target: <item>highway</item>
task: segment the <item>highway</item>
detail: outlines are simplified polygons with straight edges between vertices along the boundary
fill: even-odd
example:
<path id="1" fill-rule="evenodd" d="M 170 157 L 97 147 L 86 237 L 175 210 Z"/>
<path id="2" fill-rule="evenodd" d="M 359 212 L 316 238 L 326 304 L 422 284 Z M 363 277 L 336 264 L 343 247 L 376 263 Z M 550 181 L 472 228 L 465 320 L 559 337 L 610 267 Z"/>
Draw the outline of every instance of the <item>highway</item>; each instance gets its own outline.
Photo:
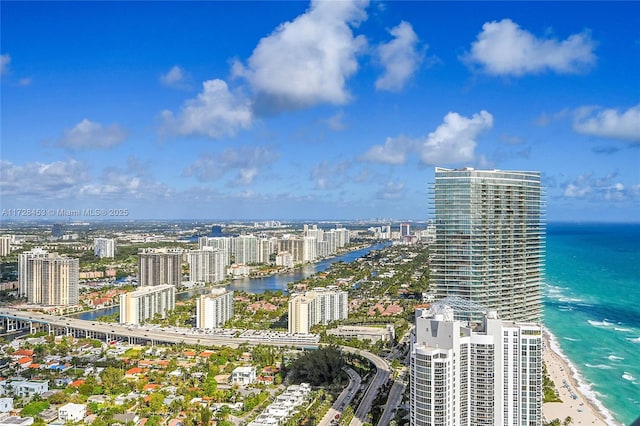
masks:
<path id="1" fill-rule="evenodd" d="M 391 369 L 385 360 L 372 353 L 354 348 L 343 346 L 340 347 L 346 352 L 356 354 L 365 357 L 371 361 L 376 368 L 376 373 L 371 382 L 355 412 L 354 417 L 350 423 L 350 426 L 360 426 L 367 422 L 367 415 L 371 410 L 372 404 L 380 388 L 388 379 L 391 373 Z"/>
<path id="2" fill-rule="evenodd" d="M 334 403 L 319 423 L 319 426 L 329 426 L 333 420 L 336 420 L 336 415 L 342 416 L 344 410 L 351 402 L 361 385 L 361 378 L 352 368 L 344 368 L 350 378 L 349 385 L 343 390 Z"/>
<path id="3" fill-rule="evenodd" d="M 319 344 L 317 336 L 291 336 L 283 337 L 259 336 L 253 331 L 246 331 L 238 336 L 227 333 L 223 335 L 217 335 L 197 332 L 192 329 L 169 329 L 150 326 L 134 326 L 110 323 L 93 322 L 74 318 L 62 317 L 26 311 L 21 311 L 8 308 L 0 308 L 0 317 L 15 319 L 26 322 L 46 324 L 69 333 L 73 331 L 82 332 L 84 337 L 104 338 L 108 340 L 124 339 L 131 341 L 158 343 L 183 343 L 191 345 L 236 347 L 244 343 L 252 345 L 290 346 L 304 349 L 317 348 Z M 351 422 L 350 426 L 360 426 L 366 422 L 366 418 L 371 409 L 372 404 L 380 388 L 388 379 L 391 373 L 391 369 L 385 360 L 372 353 L 351 347 L 341 346 L 342 351 L 366 357 L 376 368 L 376 372 L 355 412 L 355 416 Z M 355 390 L 360 387 L 359 383 L 351 392 L 347 389 L 347 394 L 345 398 L 339 401 L 338 409 L 342 411 L 355 395 Z"/>
<path id="4" fill-rule="evenodd" d="M 142 342 L 161 343 L 182 343 L 193 345 L 216 346 L 227 346 L 236 347 L 244 343 L 252 345 L 290 346 L 302 348 L 318 347 L 318 337 L 313 335 L 298 337 L 294 336 L 284 337 L 261 336 L 256 331 L 246 331 L 236 337 L 235 332 L 218 334 L 211 334 L 200 332 L 194 329 L 168 329 L 150 325 L 136 326 L 111 323 L 94 322 L 74 318 L 62 317 L 33 312 L 16 310 L 8 308 L 0 308 L 0 316 L 35 323 L 48 324 L 56 328 L 81 331 L 87 337 L 103 337 L 107 340 L 134 340 Z"/>

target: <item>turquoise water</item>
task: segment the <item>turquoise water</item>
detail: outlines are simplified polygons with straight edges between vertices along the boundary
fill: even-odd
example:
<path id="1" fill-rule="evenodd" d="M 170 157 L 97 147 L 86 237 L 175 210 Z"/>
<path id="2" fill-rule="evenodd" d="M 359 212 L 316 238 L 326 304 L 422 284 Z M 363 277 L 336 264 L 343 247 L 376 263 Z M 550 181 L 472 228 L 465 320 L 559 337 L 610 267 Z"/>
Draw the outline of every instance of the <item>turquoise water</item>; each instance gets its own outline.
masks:
<path id="1" fill-rule="evenodd" d="M 547 258 L 545 310 L 545 326 L 555 335 L 563 353 L 571 360 L 582 378 L 585 392 L 597 398 L 619 423 L 628 425 L 640 417 L 640 224 L 549 224 L 547 230 Z"/>

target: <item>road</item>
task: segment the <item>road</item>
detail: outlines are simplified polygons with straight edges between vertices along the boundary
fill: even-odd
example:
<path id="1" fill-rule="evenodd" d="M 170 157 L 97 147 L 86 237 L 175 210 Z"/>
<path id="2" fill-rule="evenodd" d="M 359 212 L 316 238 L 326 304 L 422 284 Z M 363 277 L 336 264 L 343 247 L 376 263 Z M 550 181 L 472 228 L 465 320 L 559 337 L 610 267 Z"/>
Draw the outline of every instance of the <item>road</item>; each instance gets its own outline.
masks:
<path id="1" fill-rule="evenodd" d="M 391 388 L 383 413 L 378 423 L 378 426 L 388 426 L 395 414 L 395 410 L 401 402 L 407 385 L 407 375 L 409 373 L 411 354 L 408 349 L 404 361 L 405 366 L 401 369 Z M 398 348 L 408 344 L 413 328 L 412 326 L 403 337 L 399 343 Z"/>
<path id="2" fill-rule="evenodd" d="M 370 360 L 376 368 L 376 373 L 372 380 L 361 401 L 349 426 L 360 426 L 367 422 L 367 415 L 371 410 L 372 404 L 380 388 L 388 379 L 391 373 L 391 369 L 385 360 L 372 353 L 354 348 L 342 346 L 341 349 L 346 352 L 356 354 L 364 357 Z"/>
<path id="3" fill-rule="evenodd" d="M 138 327 L 118 324 L 94 322 L 73 318 L 55 316 L 32 312 L 21 311 L 8 308 L 0 308 L 0 316 L 32 322 L 49 324 L 56 327 L 83 331 L 87 336 L 101 334 L 108 339 L 120 338 L 162 343 L 183 343 L 191 345 L 216 346 L 227 346 L 236 347 L 243 343 L 254 345 L 287 346 L 302 348 L 318 347 L 318 342 L 295 337 L 266 339 L 247 336 L 240 337 L 205 334 L 193 334 L 193 330 L 185 329 L 183 333 L 177 331 L 146 326 Z M 376 368 L 376 372 L 359 405 L 349 426 L 360 426 L 366 422 L 367 415 L 371 410 L 372 404 L 380 388 L 388 379 L 391 373 L 391 369 L 385 360 L 372 353 L 351 347 L 341 346 L 342 351 L 364 357 L 371 361 Z M 347 391 L 347 398 L 352 397 L 356 392 L 349 396 Z"/>
<path id="4" fill-rule="evenodd" d="M 331 424 L 332 420 L 336 420 L 336 415 L 342 416 L 345 409 L 351 402 L 361 385 L 361 378 L 352 368 L 344 368 L 350 378 L 349 385 L 343 390 L 334 403 L 319 423 L 319 426 L 327 426 Z"/>
<path id="5" fill-rule="evenodd" d="M 236 337 L 232 335 L 220 335 L 201 333 L 194 329 L 175 330 L 150 326 L 136 326 L 111 323 L 94 322 L 73 318 L 56 316 L 33 312 L 16 310 L 4 307 L 0 309 L 0 316 L 14 318 L 35 323 L 49 324 L 55 327 L 82 331 L 88 338 L 100 333 L 109 340 L 134 339 L 156 343 L 182 343 L 193 345 L 218 346 L 227 346 L 236 347 L 241 344 L 280 346 L 289 346 L 303 348 L 318 347 L 317 338 L 291 337 L 280 338 L 276 337 L 244 336 Z"/>

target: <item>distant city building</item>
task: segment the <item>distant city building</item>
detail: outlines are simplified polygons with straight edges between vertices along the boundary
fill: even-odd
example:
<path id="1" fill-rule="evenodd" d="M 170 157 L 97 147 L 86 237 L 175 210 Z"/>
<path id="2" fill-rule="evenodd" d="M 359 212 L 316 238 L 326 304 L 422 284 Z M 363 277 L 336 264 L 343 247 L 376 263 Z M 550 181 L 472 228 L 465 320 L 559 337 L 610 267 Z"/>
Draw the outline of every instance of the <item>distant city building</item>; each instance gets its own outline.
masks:
<path id="1" fill-rule="evenodd" d="M 286 268 L 293 268 L 294 266 L 294 262 L 293 257 L 288 251 L 284 251 L 279 253 L 278 253 L 275 258 L 276 266 L 282 266 Z"/>
<path id="2" fill-rule="evenodd" d="M 226 280 L 226 258 L 224 250 L 205 245 L 201 250 L 193 250 L 189 252 L 187 256 L 189 267 L 189 281 L 193 282 L 216 283 Z"/>
<path id="3" fill-rule="evenodd" d="M 348 293 L 339 289 L 338 287 L 330 287 L 324 288 L 320 287 L 307 292 L 303 294 L 296 294 L 291 297 L 289 301 L 288 314 L 288 329 L 289 333 L 295 333 L 308 334 L 312 326 L 319 323 L 325 325 L 332 321 L 344 319 L 348 318 Z"/>
<path id="4" fill-rule="evenodd" d="M 278 253 L 286 251 L 286 252 L 290 253 L 292 257 L 295 264 L 303 263 L 304 241 L 300 238 L 290 236 L 278 240 Z"/>
<path id="5" fill-rule="evenodd" d="M 315 261 L 317 258 L 317 245 L 318 239 L 314 236 L 304 236 L 303 239 L 303 262 L 307 263 Z"/>
<path id="6" fill-rule="evenodd" d="M 53 224 L 52 227 L 52 231 L 51 233 L 53 238 L 61 238 L 64 234 L 64 228 L 62 224 Z"/>
<path id="7" fill-rule="evenodd" d="M 199 243 L 199 247 L 201 250 L 205 247 L 210 247 L 214 248 L 221 249 L 224 254 L 225 258 L 225 265 L 230 265 L 231 245 L 231 238 L 227 237 L 200 237 L 198 241 Z"/>
<path id="8" fill-rule="evenodd" d="M 138 257 L 138 282 L 140 286 L 154 286 L 168 284 L 176 286 L 181 284 L 182 278 L 182 249 L 157 249 L 147 248 L 139 250 Z"/>
<path id="9" fill-rule="evenodd" d="M 14 237 L 11 235 L 4 235 L 0 236 L 0 256 L 6 256 L 10 254 L 11 250 L 11 244 L 13 241 Z"/>
<path id="10" fill-rule="evenodd" d="M 243 235 L 233 238 L 233 243 L 235 243 L 233 252 L 234 258 L 234 262 L 238 264 L 252 264 L 259 263 L 259 239 L 253 235 Z"/>
<path id="11" fill-rule="evenodd" d="M 94 238 L 94 255 L 100 258 L 113 258 L 115 255 L 115 251 L 116 247 L 114 239 L 104 238 Z"/>
<path id="12" fill-rule="evenodd" d="M 539 321 L 541 317 L 545 246 L 544 205 L 539 172 L 461 169 L 454 170 L 437 167 L 435 171 L 433 198 L 435 214 L 436 238 L 432 254 L 431 275 L 437 300 L 450 296 L 457 296 L 485 306 L 498 312 L 502 318 L 520 321 Z"/>
<path id="13" fill-rule="evenodd" d="M 164 319 L 168 312 L 175 309 L 175 286 L 168 284 L 160 285 L 143 287 L 135 291 L 120 295 L 120 323 L 138 325 L 158 314 Z"/>
<path id="14" fill-rule="evenodd" d="M 213 225 L 211 229 L 210 237 L 222 237 L 223 235 L 222 230 L 222 226 L 218 225 Z"/>
<path id="15" fill-rule="evenodd" d="M 234 313 L 233 308 L 233 292 L 222 289 L 215 289 L 209 294 L 201 295 L 196 301 L 196 328 L 201 329 L 211 329 L 219 327 L 232 318 Z"/>
<path id="16" fill-rule="evenodd" d="M 79 259 L 60 256 L 56 253 L 49 253 L 45 250 L 36 248 L 31 251 L 21 253 L 18 258 L 19 297 L 26 297 L 29 304 L 54 305 L 76 305 L 79 301 Z"/>
<path id="17" fill-rule="evenodd" d="M 542 343 L 540 326 L 533 323 L 520 323 L 499 320 L 495 311 L 486 314 L 480 324 L 469 324 L 454 319 L 453 308 L 437 302 L 430 310 L 417 311 L 416 325 L 411 344 L 410 421 L 411 426 L 441 425 L 446 426 L 469 425 L 542 425 Z"/>
<path id="18" fill-rule="evenodd" d="M 411 235 L 410 232 L 410 224 L 408 223 L 402 223 L 400 226 L 400 233 L 401 237 L 406 237 Z"/>

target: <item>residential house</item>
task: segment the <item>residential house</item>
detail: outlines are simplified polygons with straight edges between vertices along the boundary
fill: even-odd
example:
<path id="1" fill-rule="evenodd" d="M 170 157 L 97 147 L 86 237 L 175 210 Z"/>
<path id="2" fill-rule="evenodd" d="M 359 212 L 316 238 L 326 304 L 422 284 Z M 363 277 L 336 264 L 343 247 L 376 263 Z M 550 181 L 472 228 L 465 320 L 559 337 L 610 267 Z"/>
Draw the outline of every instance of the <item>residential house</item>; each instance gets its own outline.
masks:
<path id="1" fill-rule="evenodd" d="M 84 419 L 86 415 L 87 410 L 87 406 L 84 404 L 80 404 L 68 403 L 58 408 L 58 419 L 64 422 L 68 422 L 69 421 L 74 422 L 78 422 Z"/>

